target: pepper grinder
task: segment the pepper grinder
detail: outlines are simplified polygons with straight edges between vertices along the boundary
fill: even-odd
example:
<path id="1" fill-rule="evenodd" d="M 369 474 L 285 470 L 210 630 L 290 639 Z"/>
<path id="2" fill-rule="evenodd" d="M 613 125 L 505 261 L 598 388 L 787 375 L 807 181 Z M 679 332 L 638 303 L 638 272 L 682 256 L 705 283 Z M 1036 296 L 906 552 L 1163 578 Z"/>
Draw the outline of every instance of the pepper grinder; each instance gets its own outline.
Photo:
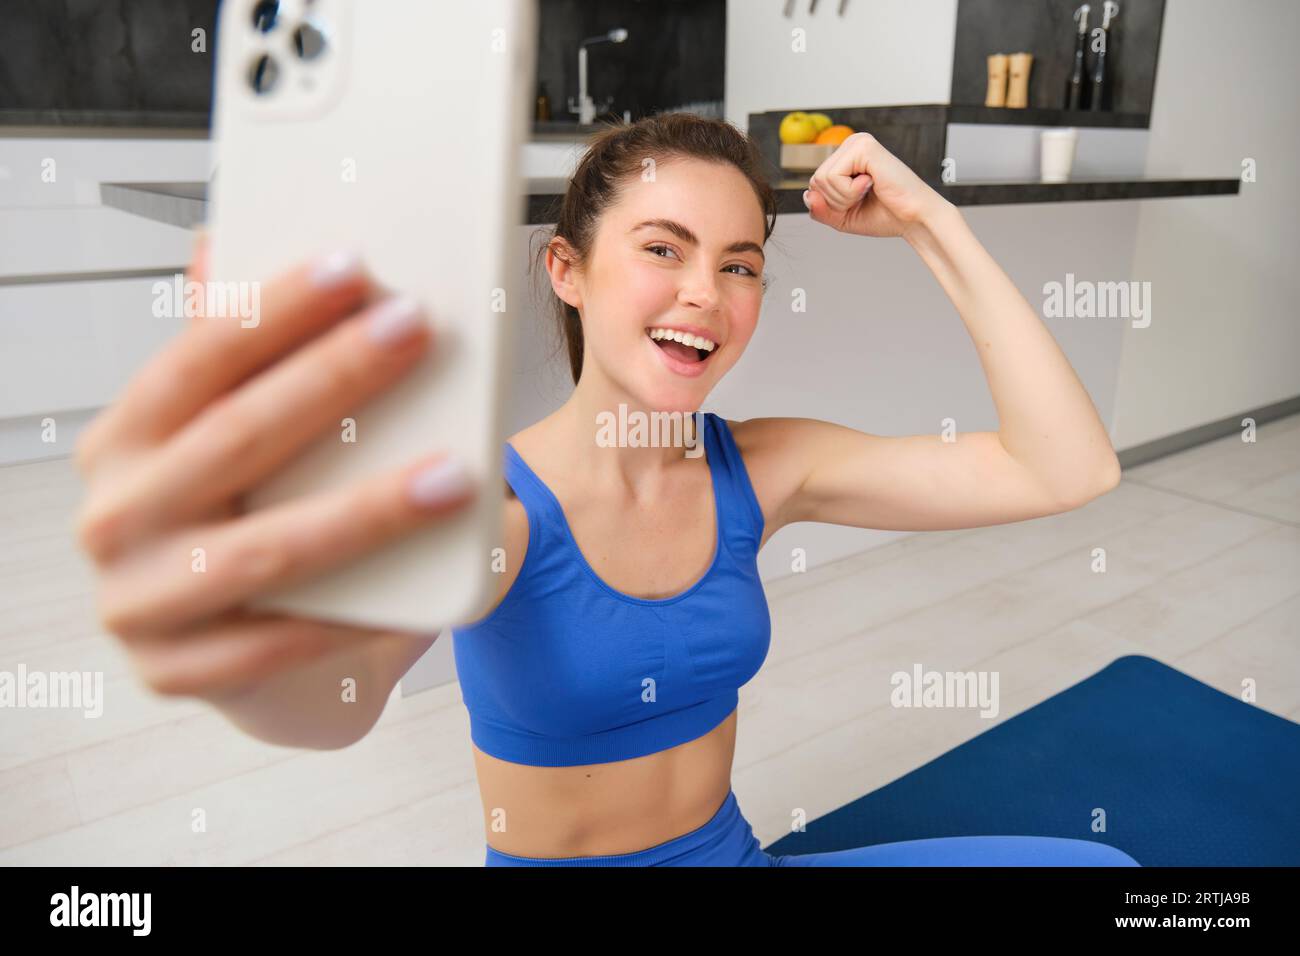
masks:
<path id="1" fill-rule="evenodd" d="M 988 83 L 985 103 L 985 107 L 1003 107 L 1006 103 L 1008 64 L 1008 58 L 1005 53 L 992 54 L 987 56 L 988 72 Z"/>
<path id="2" fill-rule="evenodd" d="M 1026 52 L 1020 52 L 1009 55 L 1009 76 L 1006 103 L 1007 108 L 1025 108 L 1027 104 L 1027 96 L 1029 77 L 1034 54 Z"/>

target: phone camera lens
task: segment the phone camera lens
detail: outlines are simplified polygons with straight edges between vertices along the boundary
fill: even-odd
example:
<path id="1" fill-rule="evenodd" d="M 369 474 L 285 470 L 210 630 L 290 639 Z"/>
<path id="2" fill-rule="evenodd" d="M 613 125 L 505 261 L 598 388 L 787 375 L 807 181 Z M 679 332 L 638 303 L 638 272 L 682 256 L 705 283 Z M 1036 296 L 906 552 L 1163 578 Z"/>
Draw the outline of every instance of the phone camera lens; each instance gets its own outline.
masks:
<path id="1" fill-rule="evenodd" d="M 261 54 L 254 61 L 248 79 L 251 87 L 259 95 L 269 93 L 277 82 L 280 70 L 274 59 L 269 54 Z"/>
<path id="2" fill-rule="evenodd" d="M 316 24 L 310 20 L 306 20 L 293 31 L 293 43 L 296 53 L 302 60 L 309 61 L 315 59 L 324 51 L 326 44 L 326 38 L 322 29 Z"/>
<path id="3" fill-rule="evenodd" d="M 267 33 L 273 29 L 277 22 L 280 4 L 277 0 L 260 0 L 253 9 L 253 26 L 262 33 Z"/>

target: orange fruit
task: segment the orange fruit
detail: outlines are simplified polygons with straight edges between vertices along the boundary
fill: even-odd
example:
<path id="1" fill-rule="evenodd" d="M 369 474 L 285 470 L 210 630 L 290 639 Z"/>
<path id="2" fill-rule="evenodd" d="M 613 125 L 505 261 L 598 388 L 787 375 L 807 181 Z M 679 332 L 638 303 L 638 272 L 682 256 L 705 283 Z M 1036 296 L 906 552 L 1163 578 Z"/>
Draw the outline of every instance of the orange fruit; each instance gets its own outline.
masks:
<path id="1" fill-rule="evenodd" d="M 818 134 L 814 142 L 819 145 L 840 145 L 846 139 L 855 132 L 851 127 L 844 125 L 834 125 L 825 129 Z"/>

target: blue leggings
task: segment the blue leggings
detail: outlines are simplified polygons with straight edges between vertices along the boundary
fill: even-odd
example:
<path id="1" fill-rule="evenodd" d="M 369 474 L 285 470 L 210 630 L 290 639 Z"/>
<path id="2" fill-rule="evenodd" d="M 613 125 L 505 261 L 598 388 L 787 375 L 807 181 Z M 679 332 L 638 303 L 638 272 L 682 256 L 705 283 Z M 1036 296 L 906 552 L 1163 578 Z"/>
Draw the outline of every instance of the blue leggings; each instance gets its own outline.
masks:
<path id="1" fill-rule="evenodd" d="M 486 866 L 1068 866 L 1141 866 L 1132 857 L 1113 847 L 1089 840 L 1035 836 L 997 835 L 946 837 L 895 842 L 812 854 L 772 856 L 764 851 L 739 807 L 733 790 L 729 792 L 722 806 L 706 824 L 686 834 L 644 850 L 623 854 L 560 858 L 517 857 L 487 847 Z"/>

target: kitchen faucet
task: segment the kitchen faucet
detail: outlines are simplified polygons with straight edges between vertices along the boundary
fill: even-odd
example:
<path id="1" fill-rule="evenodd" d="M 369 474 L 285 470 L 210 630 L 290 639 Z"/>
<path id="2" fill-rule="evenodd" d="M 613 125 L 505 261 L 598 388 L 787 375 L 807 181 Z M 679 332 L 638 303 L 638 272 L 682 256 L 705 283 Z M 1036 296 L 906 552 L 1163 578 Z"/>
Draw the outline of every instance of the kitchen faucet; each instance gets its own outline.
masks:
<path id="1" fill-rule="evenodd" d="M 628 34 L 625 28 L 614 28 L 606 34 L 587 38 L 579 46 L 579 93 L 577 105 L 574 104 L 573 96 L 568 98 L 569 113 L 579 113 L 579 124 L 586 125 L 593 124 L 597 112 L 604 113 L 614 101 L 612 97 L 607 98 L 598 110 L 587 89 L 587 46 L 604 42 L 623 43 L 626 39 Z"/>

